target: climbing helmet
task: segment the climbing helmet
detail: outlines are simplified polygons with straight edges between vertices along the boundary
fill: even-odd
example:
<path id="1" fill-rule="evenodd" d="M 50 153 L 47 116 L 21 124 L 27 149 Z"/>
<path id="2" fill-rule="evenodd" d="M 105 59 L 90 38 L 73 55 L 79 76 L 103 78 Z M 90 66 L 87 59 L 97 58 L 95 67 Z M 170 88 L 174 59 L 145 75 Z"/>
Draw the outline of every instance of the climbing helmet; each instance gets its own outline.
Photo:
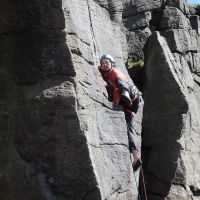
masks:
<path id="1" fill-rule="evenodd" d="M 100 58 L 100 62 L 105 59 L 109 59 L 111 63 L 115 63 L 114 59 L 111 55 L 107 54 L 103 54 Z"/>

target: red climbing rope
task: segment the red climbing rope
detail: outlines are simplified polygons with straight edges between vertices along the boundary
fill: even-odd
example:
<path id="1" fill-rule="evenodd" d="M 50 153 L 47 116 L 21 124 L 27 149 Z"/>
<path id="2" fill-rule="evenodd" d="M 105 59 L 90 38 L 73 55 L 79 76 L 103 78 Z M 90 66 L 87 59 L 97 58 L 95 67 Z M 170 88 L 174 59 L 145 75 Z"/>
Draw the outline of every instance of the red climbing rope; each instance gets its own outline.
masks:
<path id="1" fill-rule="evenodd" d="M 147 197 L 146 187 L 145 182 L 143 170 L 142 165 L 141 168 L 141 172 L 140 170 L 141 173 L 143 185 L 144 193 L 145 200 L 148 200 Z"/>
<path id="2" fill-rule="evenodd" d="M 140 167 L 140 178 L 142 178 L 141 182 L 142 181 L 142 185 L 144 192 L 144 200 L 149 200 L 147 198 L 147 194 L 145 182 L 143 170 L 142 165 Z M 134 175 L 136 186 L 138 190 L 138 200 L 142 200 L 141 197 L 139 189 L 139 185 L 140 181 L 139 183 L 137 183 L 137 178 L 136 180 L 135 172 Z"/>

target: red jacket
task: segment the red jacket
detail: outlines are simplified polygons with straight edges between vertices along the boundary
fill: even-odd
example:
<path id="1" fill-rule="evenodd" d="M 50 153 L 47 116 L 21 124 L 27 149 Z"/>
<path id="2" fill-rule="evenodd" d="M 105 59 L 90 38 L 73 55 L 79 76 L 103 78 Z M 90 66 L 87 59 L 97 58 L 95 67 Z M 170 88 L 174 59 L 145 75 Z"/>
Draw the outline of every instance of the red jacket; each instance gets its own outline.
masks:
<path id="1" fill-rule="evenodd" d="M 103 78 L 106 82 L 108 85 L 108 86 L 112 88 L 113 96 L 113 103 L 118 104 L 119 104 L 120 98 L 119 90 L 116 85 L 116 78 L 118 78 L 124 81 L 128 81 L 127 75 L 126 77 L 120 70 L 119 70 L 113 67 L 112 66 L 111 70 L 107 71 L 102 70 L 102 68 L 100 67 L 98 67 L 99 71 L 101 74 Z"/>

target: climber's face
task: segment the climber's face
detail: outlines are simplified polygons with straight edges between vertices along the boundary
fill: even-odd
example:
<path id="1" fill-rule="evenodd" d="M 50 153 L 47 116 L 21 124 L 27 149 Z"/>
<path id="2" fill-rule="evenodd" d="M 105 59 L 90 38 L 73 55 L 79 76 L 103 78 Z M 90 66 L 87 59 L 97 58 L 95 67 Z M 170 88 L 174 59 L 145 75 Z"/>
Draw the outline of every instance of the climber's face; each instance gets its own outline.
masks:
<path id="1" fill-rule="evenodd" d="M 101 61 L 101 68 L 105 71 L 107 71 L 111 69 L 112 65 L 112 64 L 109 59 L 104 59 L 102 60 Z"/>

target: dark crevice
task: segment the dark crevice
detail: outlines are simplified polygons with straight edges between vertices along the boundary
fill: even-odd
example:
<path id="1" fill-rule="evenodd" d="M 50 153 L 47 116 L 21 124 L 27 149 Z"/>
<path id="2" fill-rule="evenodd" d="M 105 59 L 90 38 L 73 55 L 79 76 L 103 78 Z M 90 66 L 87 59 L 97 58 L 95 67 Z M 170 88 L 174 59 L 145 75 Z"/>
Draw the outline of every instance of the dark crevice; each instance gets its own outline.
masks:
<path id="1" fill-rule="evenodd" d="M 101 101 L 103 100 L 97 99 L 97 98 L 93 96 L 89 93 L 84 90 L 84 87 L 83 89 L 86 95 L 94 101 L 100 104 L 104 107 L 110 109 L 108 110 L 118 111 L 122 111 L 122 109 L 123 111 L 122 106 L 119 106 L 106 101 L 104 102 Z M 86 89 L 87 87 L 81 83 Z"/>
<path id="2" fill-rule="evenodd" d="M 86 198 L 86 200 L 89 198 L 87 197 L 99 190 L 100 189 L 96 187 L 94 188 L 93 188 L 87 192 L 86 193 L 82 198 L 81 196 L 81 200 L 85 200 Z"/>
<path id="3" fill-rule="evenodd" d="M 156 196 L 160 197 L 164 199 L 166 197 L 158 193 L 154 192 L 149 192 L 146 194 Z"/>
<path id="4" fill-rule="evenodd" d="M 160 22 L 163 14 L 163 10 L 164 10 L 166 6 L 166 2 L 164 1 L 163 0 L 160 8 L 161 9 L 153 10 L 152 13 L 152 18 L 149 23 L 149 27 L 151 30 L 152 31 L 159 31 Z"/>
<path id="5" fill-rule="evenodd" d="M 89 44 L 87 41 L 85 41 L 79 37 L 76 33 L 72 32 L 67 32 L 67 35 L 72 35 L 77 37 L 80 41 L 88 46 L 90 46 L 90 42 Z"/>
<path id="6" fill-rule="evenodd" d="M 198 85 L 200 86 L 200 82 L 199 82 L 194 79 L 194 82 Z"/>
<path id="7" fill-rule="evenodd" d="M 123 146 L 127 148 L 129 147 L 125 144 L 121 143 L 100 143 L 99 146 L 89 143 L 87 144 L 95 148 L 101 148 L 101 146 Z"/>
<path id="8" fill-rule="evenodd" d="M 190 190 L 192 191 L 193 195 L 193 196 L 198 197 L 200 197 L 200 189 L 198 188 L 193 187 L 195 186 L 190 186 Z"/>
<path id="9" fill-rule="evenodd" d="M 27 33 L 25 34 L 32 33 L 43 31 L 64 31 L 63 27 L 59 28 L 52 28 L 44 27 L 40 27 L 39 28 L 29 29 L 27 30 L 23 30 L 23 29 L 19 31 L 13 31 L 5 32 L 1 32 L 0 35 L 9 35 L 22 34 Z"/>
<path id="10" fill-rule="evenodd" d="M 81 49 L 71 49 L 71 53 L 72 53 L 83 58 L 89 65 L 94 65 L 94 62 L 86 59 L 82 54 L 83 53 L 79 50 Z"/>
<path id="11" fill-rule="evenodd" d="M 104 146 L 115 146 L 115 145 L 119 146 L 123 146 L 128 148 L 128 146 L 122 143 L 103 143 L 99 145 Z"/>

